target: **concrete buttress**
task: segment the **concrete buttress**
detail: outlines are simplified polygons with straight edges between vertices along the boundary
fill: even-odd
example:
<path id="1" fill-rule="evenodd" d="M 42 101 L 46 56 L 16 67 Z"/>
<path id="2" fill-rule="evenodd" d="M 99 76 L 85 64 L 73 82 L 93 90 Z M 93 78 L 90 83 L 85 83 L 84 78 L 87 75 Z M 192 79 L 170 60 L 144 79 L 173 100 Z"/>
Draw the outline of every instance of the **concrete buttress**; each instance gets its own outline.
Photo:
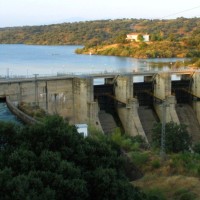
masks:
<path id="1" fill-rule="evenodd" d="M 154 102 L 154 108 L 160 120 L 161 121 L 162 121 L 163 105 L 163 100 L 165 100 L 166 122 L 168 122 L 172 121 L 179 124 L 180 123 L 175 109 L 176 101 L 175 96 L 172 96 L 171 93 L 171 77 L 170 73 L 165 72 L 163 73 L 158 73 L 155 78 L 154 85 L 154 97 L 155 101 Z"/>
<path id="2" fill-rule="evenodd" d="M 115 86 L 115 97 L 120 101 L 125 103 L 127 105 L 123 107 L 121 106 L 120 105 L 117 109 L 119 117 L 122 123 L 126 133 L 132 136 L 141 135 L 145 137 L 146 138 L 145 134 L 140 121 L 138 114 L 138 103 L 137 99 L 133 98 L 133 77 L 131 76 L 120 76 L 116 79 Z"/>

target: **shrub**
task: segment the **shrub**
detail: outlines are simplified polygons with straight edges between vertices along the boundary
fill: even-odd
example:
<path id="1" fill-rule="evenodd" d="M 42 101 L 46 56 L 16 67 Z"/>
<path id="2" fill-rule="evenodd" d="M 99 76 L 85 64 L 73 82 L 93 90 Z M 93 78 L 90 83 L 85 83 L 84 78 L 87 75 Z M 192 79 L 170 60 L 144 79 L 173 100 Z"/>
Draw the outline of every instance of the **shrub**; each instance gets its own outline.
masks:
<path id="1" fill-rule="evenodd" d="M 175 200 L 195 200 L 196 199 L 196 195 L 192 192 L 186 189 L 178 189 L 180 190 L 176 191 L 174 197 L 175 195 Z"/>
<path id="2" fill-rule="evenodd" d="M 147 162 L 149 159 L 149 155 L 145 152 L 132 152 L 131 154 L 132 160 L 134 164 L 140 167 L 147 163 Z"/>
<path id="3" fill-rule="evenodd" d="M 196 143 L 193 148 L 194 152 L 200 154 L 200 143 Z"/>
<path id="4" fill-rule="evenodd" d="M 160 168 L 161 165 L 159 160 L 153 160 L 151 164 L 153 169 L 157 169 Z"/>
<path id="5" fill-rule="evenodd" d="M 157 188 L 154 188 L 146 192 L 149 198 L 149 200 L 166 200 L 166 198 L 162 191 L 161 190 Z"/>
<path id="6" fill-rule="evenodd" d="M 189 151 L 189 150 L 191 143 L 191 137 L 188 133 L 186 127 L 186 125 L 182 124 L 179 125 L 173 122 L 168 122 L 170 123 L 166 123 L 165 130 L 165 148 L 166 152 L 170 153 L 171 152 L 177 153 L 180 152 Z M 156 123 L 153 128 L 152 141 L 153 146 L 157 148 L 160 148 L 161 144 L 161 140 L 162 124 L 160 123 Z"/>
<path id="7" fill-rule="evenodd" d="M 113 142 L 114 142 L 122 148 L 127 151 L 138 151 L 140 148 L 145 149 L 148 147 L 148 146 L 145 140 L 142 136 L 138 135 L 133 137 L 131 136 L 126 135 L 122 135 L 119 129 L 116 129 L 112 135 L 111 138 Z"/>

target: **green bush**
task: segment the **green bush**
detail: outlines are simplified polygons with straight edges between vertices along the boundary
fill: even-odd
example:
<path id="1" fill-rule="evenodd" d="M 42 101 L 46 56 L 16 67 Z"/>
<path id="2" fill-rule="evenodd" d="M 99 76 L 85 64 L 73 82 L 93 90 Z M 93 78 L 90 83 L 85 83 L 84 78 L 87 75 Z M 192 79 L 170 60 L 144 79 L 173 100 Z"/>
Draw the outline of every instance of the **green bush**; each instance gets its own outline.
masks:
<path id="1" fill-rule="evenodd" d="M 165 130 L 165 151 L 168 153 L 172 153 L 172 152 L 176 153 L 180 152 L 189 151 L 189 150 L 191 143 L 191 137 L 188 133 L 186 127 L 186 125 L 182 124 L 180 124 L 180 125 L 173 122 L 168 122 L 170 123 L 166 123 Z M 162 124 L 160 123 L 158 123 L 153 126 L 152 142 L 153 140 L 152 145 L 157 148 L 160 148 L 161 144 L 162 126 Z"/>
<path id="2" fill-rule="evenodd" d="M 193 151 L 196 153 L 200 154 L 200 143 L 196 143 L 193 147 Z"/>
<path id="3" fill-rule="evenodd" d="M 151 164 L 153 169 L 157 169 L 160 168 L 161 165 L 159 160 L 153 160 Z"/>
<path id="4" fill-rule="evenodd" d="M 149 158 L 149 156 L 147 152 L 131 152 L 131 157 L 133 162 L 136 166 L 140 167 L 144 165 L 148 162 Z"/>
<path id="5" fill-rule="evenodd" d="M 153 189 L 148 190 L 146 193 L 148 197 L 149 200 L 166 200 L 166 198 L 162 191 L 161 190 L 157 188 L 153 188 Z"/>
<path id="6" fill-rule="evenodd" d="M 175 198 L 175 200 L 195 200 L 196 199 L 196 195 L 192 192 L 186 189 L 178 189 L 180 190 L 176 191 L 174 196 Z"/>
<path id="7" fill-rule="evenodd" d="M 111 137 L 112 141 L 116 143 L 118 145 L 123 149 L 126 151 L 137 151 L 141 149 L 146 149 L 148 146 L 145 140 L 142 136 L 138 135 L 133 137 L 131 136 L 126 135 L 124 134 L 123 136 L 119 129 L 116 129 L 112 135 Z"/>

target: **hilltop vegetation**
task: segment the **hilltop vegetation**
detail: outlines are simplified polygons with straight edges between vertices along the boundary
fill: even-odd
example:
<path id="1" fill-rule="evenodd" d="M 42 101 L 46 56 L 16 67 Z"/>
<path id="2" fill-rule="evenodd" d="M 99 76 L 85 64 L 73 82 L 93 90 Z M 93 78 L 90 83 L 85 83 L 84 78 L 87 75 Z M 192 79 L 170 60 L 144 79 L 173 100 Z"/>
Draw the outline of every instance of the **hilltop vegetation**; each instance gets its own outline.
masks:
<path id="1" fill-rule="evenodd" d="M 127 19 L 105 20 L 88 21 L 82 22 L 69 23 L 57 24 L 41 26 L 26 26 L 22 27 L 2 28 L 0 30 L 0 43 L 21 44 L 77 44 L 86 45 L 111 44 L 121 42 L 123 35 L 131 32 L 146 33 L 150 34 L 151 38 L 151 41 L 161 41 L 165 40 L 172 41 L 183 41 L 187 40 L 188 45 L 193 45 L 199 42 L 199 35 L 200 29 L 197 28 L 200 26 L 200 19 L 198 18 L 186 19 L 188 18 L 179 18 L 171 20 L 159 20 L 137 19 Z M 190 38 L 190 40 L 186 39 Z"/>
<path id="2" fill-rule="evenodd" d="M 30 26 L 7 28 L 0 28 L 0 44 L 27 44 L 50 45 L 66 45 L 70 44 L 79 45 L 84 45 L 84 49 L 78 49 L 75 53 L 90 53 L 102 55 L 129 56 L 129 57 L 144 58 L 171 57 L 200 57 L 200 18 L 193 18 L 189 19 L 180 17 L 176 19 L 168 20 L 129 19 L 102 20 L 56 24 L 41 26 Z M 148 33 L 150 36 L 150 42 L 146 43 L 142 42 L 132 42 L 130 43 L 125 40 L 127 34 L 132 32 L 141 33 Z"/>
<path id="3" fill-rule="evenodd" d="M 56 24 L 44 26 L 30 26 L 22 27 L 4 28 L 0 29 L 0 43 L 9 44 L 7 43 L 16 44 L 37 44 L 54 45 L 75 44 L 79 44 L 83 45 L 91 43 L 94 44 L 99 44 L 105 41 L 111 40 L 116 37 L 122 32 L 126 32 L 131 30 L 130 26 L 134 20 L 98 20 L 96 21 L 91 21 L 71 23 Z"/>
<path id="4" fill-rule="evenodd" d="M 200 19 L 196 18 L 192 19 L 179 18 L 174 20 L 141 20 L 130 25 L 131 26 L 132 31 L 140 33 L 148 33 L 150 36 L 150 42 L 131 42 L 126 40 L 126 34 L 122 33 L 112 40 L 107 41 L 97 45 L 89 44 L 85 45 L 85 47 L 81 49 L 77 49 L 76 53 L 90 53 L 100 55 L 126 56 L 130 57 L 141 58 L 157 58 L 186 57 L 200 57 L 200 28 L 198 28 L 200 24 Z"/>

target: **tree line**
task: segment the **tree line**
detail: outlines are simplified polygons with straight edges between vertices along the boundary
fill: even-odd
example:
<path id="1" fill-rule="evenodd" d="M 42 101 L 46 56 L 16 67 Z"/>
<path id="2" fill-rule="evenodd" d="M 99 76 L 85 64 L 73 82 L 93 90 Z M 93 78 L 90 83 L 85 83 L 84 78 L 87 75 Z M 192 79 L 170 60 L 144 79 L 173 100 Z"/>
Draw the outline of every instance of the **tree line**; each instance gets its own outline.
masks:
<path id="1" fill-rule="evenodd" d="M 133 32 L 144 33 L 148 33 L 151 37 L 151 41 L 161 41 L 165 40 L 172 41 L 187 41 L 189 45 L 192 45 L 198 41 L 199 41 L 199 32 L 200 19 L 198 18 L 191 18 L 189 19 L 181 17 L 176 19 L 166 20 L 133 19 L 100 20 L 57 24 L 38 26 L 10 27 L 0 29 L 0 43 L 23 44 L 52 44 L 56 45 L 67 44 L 96 45 L 101 44 L 109 44 L 116 43 L 120 36 L 126 34 Z M 186 39 L 191 38 L 188 40 Z"/>

